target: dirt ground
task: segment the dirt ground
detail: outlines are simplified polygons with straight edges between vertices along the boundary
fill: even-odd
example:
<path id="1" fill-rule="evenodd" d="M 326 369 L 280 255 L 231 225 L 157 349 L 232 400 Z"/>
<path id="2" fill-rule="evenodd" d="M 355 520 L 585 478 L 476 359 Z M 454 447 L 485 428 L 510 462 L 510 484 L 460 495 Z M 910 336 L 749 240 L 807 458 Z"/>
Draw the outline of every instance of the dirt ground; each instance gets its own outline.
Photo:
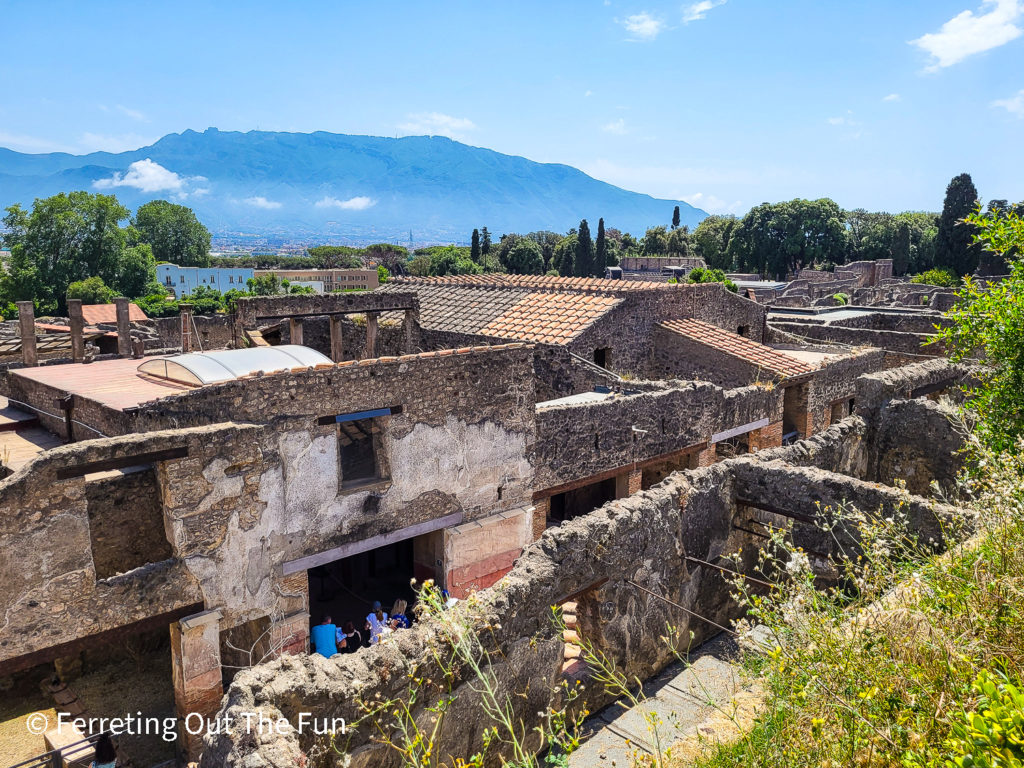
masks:
<path id="1" fill-rule="evenodd" d="M 26 723 L 27 717 L 32 713 L 41 712 L 47 716 L 49 722 L 56 722 L 56 712 L 52 706 L 52 701 L 46 697 L 31 683 L 24 683 L 13 689 L 0 692 L 0 756 L 4 765 L 12 764 L 28 759 L 45 751 L 44 737 L 29 733 Z"/>

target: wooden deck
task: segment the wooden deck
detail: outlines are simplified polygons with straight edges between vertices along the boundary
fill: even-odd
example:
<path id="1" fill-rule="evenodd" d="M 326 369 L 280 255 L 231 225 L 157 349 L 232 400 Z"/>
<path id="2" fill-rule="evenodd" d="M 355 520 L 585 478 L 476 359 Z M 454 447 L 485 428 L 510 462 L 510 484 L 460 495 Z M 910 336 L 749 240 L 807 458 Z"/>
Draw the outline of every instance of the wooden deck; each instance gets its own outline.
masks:
<path id="1" fill-rule="evenodd" d="M 43 451 L 65 444 L 62 439 L 38 425 L 37 417 L 10 404 L 6 397 L 0 397 L 0 462 L 13 472 L 17 471 Z"/>

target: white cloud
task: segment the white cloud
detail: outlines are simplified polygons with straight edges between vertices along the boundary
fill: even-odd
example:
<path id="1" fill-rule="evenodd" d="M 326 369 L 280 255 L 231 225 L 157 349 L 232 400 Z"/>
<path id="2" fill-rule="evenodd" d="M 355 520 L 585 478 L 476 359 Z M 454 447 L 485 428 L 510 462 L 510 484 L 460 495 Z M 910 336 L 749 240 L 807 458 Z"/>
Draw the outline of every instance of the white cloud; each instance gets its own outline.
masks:
<path id="1" fill-rule="evenodd" d="M 135 120 L 142 122 L 148 122 L 148 118 L 144 114 L 137 110 L 119 104 L 116 105 L 116 109 L 123 114 Z"/>
<path id="2" fill-rule="evenodd" d="M 113 135 L 109 135 L 90 133 L 83 133 L 79 141 L 81 151 L 90 152 L 100 151 L 114 153 L 118 153 L 141 148 L 155 142 L 156 138 L 149 138 L 133 133 Z"/>
<path id="3" fill-rule="evenodd" d="M 683 22 L 688 23 L 706 18 L 706 13 L 716 7 L 723 5 L 728 0 L 701 0 L 688 6 L 684 10 Z"/>
<path id="4" fill-rule="evenodd" d="M 629 34 L 632 41 L 653 41 L 665 28 L 665 23 L 646 12 L 631 15 L 618 22 L 624 27 Z"/>
<path id="5" fill-rule="evenodd" d="M 945 23 L 938 32 L 926 34 L 909 42 L 930 54 L 933 58 L 926 71 L 932 72 L 956 64 L 973 55 L 1002 46 L 1020 36 L 1023 32 L 1015 23 L 1024 12 L 1024 0 L 982 0 L 982 4 L 977 13 L 965 10 Z"/>
<path id="6" fill-rule="evenodd" d="M 376 204 L 376 201 L 366 196 L 356 196 L 346 200 L 342 200 L 331 197 L 325 197 L 315 203 L 315 207 L 320 208 L 337 208 L 343 210 L 364 210 L 369 208 Z"/>
<path id="7" fill-rule="evenodd" d="M 863 124 L 855 119 L 852 111 L 848 110 L 845 115 L 835 116 L 827 118 L 827 122 L 831 125 L 836 126 L 842 126 L 855 127 Z"/>
<path id="8" fill-rule="evenodd" d="M 241 201 L 248 205 L 258 208 L 268 210 L 274 210 L 282 207 L 282 203 L 270 200 L 262 196 L 252 196 Z"/>
<path id="9" fill-rule="evenodd" d="M 682 200 L 697 208 L 699 208 L 709 213 L 718 214 L 737 214 L 745 211 L 743 203 L 739 200 L 729 203 L 714 195 L 699 192 L 693 194 L 681 196 Z"/>
<path id="10" fill-rule="evenodd" d="M 898 102 L 902 100 L 901 94 L 896 93 L 890 93 L 881 100 L 884 102 Z"/>
<path id="11" fill-rule="evenodd" d="M 993 107 L 1006 109 L 1010 113 L 1020 118 L 1024 118 L 1024 88 L 1015 95 L 1009 98 L 993 101 L 991 105 Z"/>
<path id="12" fill-rule="evenodd" d="M 457 139 L 463 136 L 466 132 L 475 130 L 476 126 L 472 121 L 466 118 L 460 118 L 437 112 L 417 113 L 407 115 L 407 122 L 399 126 L 399 130 L 407 135 L 437 135 Z"/>
<path id="13" fill-rule="evenodd" d="M 95 181 L 93 185 L 96 189 L 109 189 L 119 187 L 131 187 L 146 193 L 166 191 L 173 192 L 183 192 L 187 179 L 169 170 L 147 158 L 143 160 L 131 163 L 124 173 L 114 173 L 112 177 Z"/>
<path id="14" fill-rule="evenodd" d="M 620 118 L 607 124 L 602 127 L 602 131 L 616 135 L 625 135 L 628 131 L 624 118 Z"/>

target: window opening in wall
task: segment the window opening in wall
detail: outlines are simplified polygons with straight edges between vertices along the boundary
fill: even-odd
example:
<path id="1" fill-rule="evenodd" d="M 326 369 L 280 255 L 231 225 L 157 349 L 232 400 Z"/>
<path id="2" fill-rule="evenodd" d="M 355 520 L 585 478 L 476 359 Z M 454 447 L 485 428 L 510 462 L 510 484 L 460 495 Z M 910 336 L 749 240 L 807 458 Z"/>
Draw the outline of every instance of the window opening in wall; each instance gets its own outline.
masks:
<path id="1" fill-rule="evenodd" d="M 737 334 L 744 337 L 749 337 L 750 333 L 750 325 L 742 325 L 737 327 Z"/>
<path id="2" fill-rule="evenodd" d="M 855 398 L 850 398 L 848 402 L 848 415 L 852 416 L 855 412 Z"/>
<path id="3" fill-rule="evenodd" d="M 593 360 L 596 365 L 607 369 L 611 363 L 611 349 L 606 347 L 607 348 L 599 348 L 594 350 L 593 355 Z"/>
<path id="4" fill-rule="evenodd" d="M 378 417 L 340 422 L 338 426 L 338 434 L 342 488 L 351 488 L 386 479 L 386 473 L 382 468 L 380 424 Z"/>

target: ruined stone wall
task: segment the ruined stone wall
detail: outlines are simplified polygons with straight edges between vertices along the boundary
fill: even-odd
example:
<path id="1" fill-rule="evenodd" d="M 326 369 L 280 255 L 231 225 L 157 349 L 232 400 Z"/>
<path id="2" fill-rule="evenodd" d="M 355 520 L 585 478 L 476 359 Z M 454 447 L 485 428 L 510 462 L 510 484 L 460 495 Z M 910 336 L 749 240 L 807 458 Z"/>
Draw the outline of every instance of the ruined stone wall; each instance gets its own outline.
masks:
<path id="1" fill-rule="evenodd" d="M 618 376 L 588 361 L 575 356 L 562 346 L 546 344 L 536 344 L 534 366 L 537 403 L 583 392 L 593 391 L 596 386 L 617 387 L 624 383 Z"/>
<path id="2" fill-rule="evenodd" d="M 476 596 L 501 698 L 507 697 L 528 733 L 546 707 L 562 705 L 559 683 L 563 644 L 549 617 L 550 607 L 570 597 L 578 603 L 579 629 L 629 677 L 647 678 L 674 659 L 663 638 L 668 624 L 677 628 L 684 647 L 691 631 L 694 646 L 718 630 L 703 618 L 722 625 L 737 614 L 721 572 L 687 559 L 687 555 L 708 562 L 742 548 L 749 554 L 737 563 L 741 572 L 750 572 L 757 544 L 739 529 L 748 526 L 753 510 L 735 500 L 752 497 L 791 504 L 791 510 L 819 516 L 818 500 L 827 505 L 850 501 L 870 512 L 890 513 L 904 508 L 923 536 L 931 536 L 945 508 L 900 492 L 817 469 L 787 467 L 779 462 L 765 463 L 761 454 L 671 476 L 659 485 L 547 530 L 521 557 L 503 581 Z M 357 655 L 289 657 L 240 673 L 230 687 L 220 713 L 238 718 L 242 713 L 256 711 L 297 722 L 300 712 L 352 720 L 359 716 L 358 700 L 406 698 L 407 674 L 438 679 L 429 644 L 438 642 L 435 625 L 423 623 Z M 216 733 L 206 737 L 201 766 L 291 767 L 306 758 L 311 768 L 332 765 L 337 758 L 325 737 L 292 731 L 260 740 Z M 480 698 L 469 682 L 457 686 L 437 739 L 440 755 L 465 757 L 479 750 L 485 724 L 480 717 Z M 394 750 L 372 742 L 370 729 L 355 732 L 348 743 L 353 768 L 389 768 L 400 761 Z M 579 704 L 593 710 L 609 702 L 600 685 L 586 686 Z M 813 525 L 800 532 L 813 544 Z M 842 438 L 837 428 L 819 439 Z"/>
<path id="3" fill-rule="evenodd" d="M 216 315 L 210 316 L 194 315 L 193 319 L 195 326 L 192 333 L 193 349 L 206 351 L 232 348 L 234 341 L 234 333 L 233 329 L 234 319 L 232 315 Z M 181 349 L 182 343 L 181 320 L 180 315 L 161 318 L 153 318 L 136 324 L 151 329 L 155 334 L 158 340 L 147 347 L 159 349 Z"/>
<path id="4" fill-rule="evenodd" d="M 831 424 L 832 405 L 839 405 L 841 419 L 851 414 L 847 401 L 856 399 L 857 380 L 860 375 L 879 371 L 885 367 L 885 352 L 881 350 L 864 350 L 837 358 L 827 359 L 811 378 L 808 395 L 808 405 L 815 433 Z"/>
<path id="5" fill-rule="evenodd" d="M 871 424 L 877 424 L 883 408 L 893 399 L 906 399 L 928 393 L 920 391 L 936 387 L 953 392 L 973 380 L 972 370 L 969 366 L 951 363 L 942 357 L 861 376 L 857 380 L 856 396 L 857 402 L 857 414 Z"/>
<path id="6" fill-rule="evenodd" d="M 889 402 L 880 414 L 880 419 L 871 442 L 867 478 L 881 483 L 892 484 L 902 481 L 911 493 L 922 495 L 932 495 L 931 483 L 936 482 L 946 496 L 955 496 L 957 477 L 964 465 L 965 457 L 963 453 L 966 429 L 959 425 L 957 411 L 945 405 L 925 398 L 911 400 L 896 399 Z"/>
<path id="7" fill-rule="evenodd" d="M 758 386 L 727 391 L 706 382 L 670 382 L 663 390 L 609 398 L 601 402 L 542 407 L 537 410 L 536 477 L 535 486 L 539 491 L 617 470 L 624 470 L 668 454 L 703 445 L 714 433 L 753 422 L 767 415 L 773 421 L 781 420 L 782 392 Z"/>
<path id="8" fill-rule="evenodd" d="M 239 299 L 237 303 L 237 320 L 244 328 L 254 328 L 265 324 L 260 318 L 284 318 L 296 316 L 315 316 L 336 313 L 357 313 L 413 310 L 418 315 L 419 305 L 415 292 L 389 291 L 368 291 L 345 293 L 307 294 L 267 297 L 251 297 Z"/>
<path id="9" fill-rule="evenodd" d="M 375 343 L 375 357 L 392 356 L 424 351 L 418 325 L 410 329 L 411 349 L 406 349 L 406 329 L 399 313 L 389 313 L 395 315 L 379 319 Z M 357 360 L 365 357 L 367 329 L 364 315 L 343 315 L 341 320 L 343 360 Z M 330 320 L 326 316 L 303 318 L 302 344 L 314 349 L 331 358 Z M 292 344 L 288 321 L 282 321 L 277 328 L 279 343 Z"/>
<path id="10" fill-rule="evenodd" d="M 772 319 L 771 323 L 772 327 L 797 336 L 823 342 L 829 342 L 853 346 L 871 346 L 894 352 L 941 356 L 943 352 L 941 345 L 923 345 L 931 338 L 930 334 L 839 327 L 835 325 L 826 325 L 785 321 Z"/>
<path id="11" fill-rule="evenodd" d="M 635 291 L 622 293 L 623 303 L 599 318 L 567 345 L 568 349 L 582 358 L 592 360 L 595 349 L 610 349 L 610 370 L 648 378 L 657 377 L 652 364 L 656 345 L 652 328 L 665 320 L 681 318 L 696 318 L 735 333 L 741 327 L 747 329 L 749 337 L 759 341 L 763 338 L 767 310 L 763 306 L 732 293 L 717 283 L 701 284 L 680 284 L 665 290 Z"/>
<path id="12" fill-rule="evenodd" d="M 739 387 L 749 385 L 759 380 L 773 380 L 775 376 L 753 364 L 736 356 L 695 341 L 681 334 L 660 326 L 653 328 L 654 351 L 652 375 L 661 378 L 696 379 L 708 381 L 723 387 Z"/>

